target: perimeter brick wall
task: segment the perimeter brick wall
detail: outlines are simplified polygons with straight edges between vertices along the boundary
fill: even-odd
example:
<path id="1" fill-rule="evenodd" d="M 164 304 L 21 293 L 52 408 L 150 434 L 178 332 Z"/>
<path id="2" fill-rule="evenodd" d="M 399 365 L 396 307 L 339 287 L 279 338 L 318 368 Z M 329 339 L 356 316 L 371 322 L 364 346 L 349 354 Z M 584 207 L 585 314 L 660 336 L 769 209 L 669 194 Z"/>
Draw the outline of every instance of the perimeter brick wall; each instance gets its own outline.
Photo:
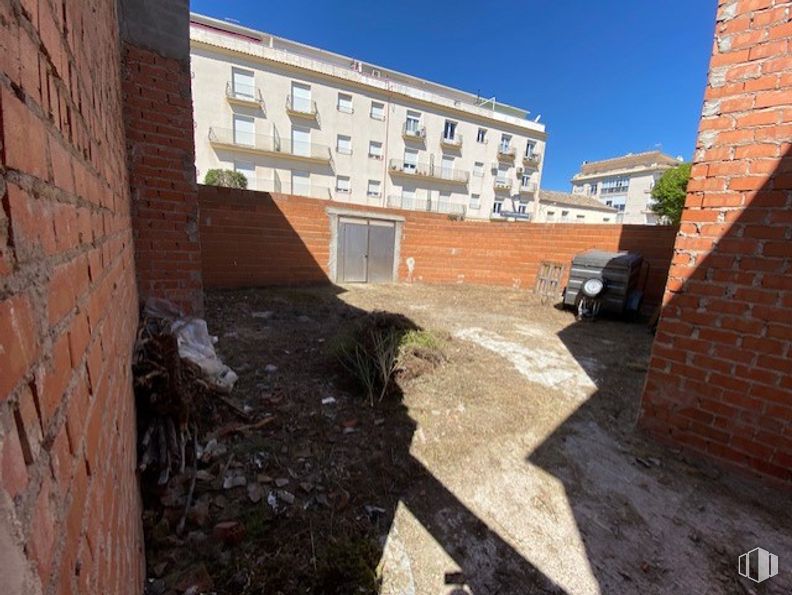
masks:
<path id="1" fill-rule="evenodd" d="M 0 288 L 0 578 L 4 593 L 137 593 L 143 588 L 143 549 L 140 500 L 135 473 L 135 431 L 130 359 L 138 321 L 119 63 L 120 50 L 115 2 L 101 1 L 4 0 L 0 5 Z"/>
<path id="2" fill-rule="evenodd" d="M 792 2 L 777 0 L 721 0 L 691 181 L 664 298 L 665 306 L 655 342 L 642 405 L 641 424 L 657 437 L 740 468 L 792 484 Z"/>

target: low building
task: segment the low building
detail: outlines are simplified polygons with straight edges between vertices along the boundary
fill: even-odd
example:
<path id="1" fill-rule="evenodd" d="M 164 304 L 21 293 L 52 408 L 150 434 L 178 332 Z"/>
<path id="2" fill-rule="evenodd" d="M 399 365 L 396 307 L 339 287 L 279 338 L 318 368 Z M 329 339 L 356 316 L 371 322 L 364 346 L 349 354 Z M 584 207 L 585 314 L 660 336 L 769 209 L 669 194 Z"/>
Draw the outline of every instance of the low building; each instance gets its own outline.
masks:
<path id="1" fill-rule="evenodd" d="M 640 224 L 658 224 L 658 219 L 651 209 L 651 191 L 657 181 L 665 171 L 681 164 L 683 159 L 669 156 L 659 151 L 650 151 L 598 161 L 583 163 L 580 170 L 571 180 L 573 194 L 586 196 L 596 199 L 603 205 L 615 208 L 619 211 L 619 220 L 625 223 Z"/>
<path id="2" fill-rule="evenodd" d="M 539 208 L 534 220 L 538 222 L 587 223 L 616 223 L 620 212 L 615 208 L 604 205 L 594 198 L 579 194 L 572 194 L 554 191 L 539 190 Z"/>
<path id="3" fill-rule="evenodd" d="M 243 172 L 251 189 L 299 194 L 331 200 L 407 209 L 445 212 L 488 220 L 508 199 L 527 209 L 540 185 L 546 138 L 545 127 L 524 110 L 389 69 L 223 21 L 192 14 L 190 31 L 192 83 L 195 125 L 196 167 L 200 182 L 209 169 L 220 168 Z"/>

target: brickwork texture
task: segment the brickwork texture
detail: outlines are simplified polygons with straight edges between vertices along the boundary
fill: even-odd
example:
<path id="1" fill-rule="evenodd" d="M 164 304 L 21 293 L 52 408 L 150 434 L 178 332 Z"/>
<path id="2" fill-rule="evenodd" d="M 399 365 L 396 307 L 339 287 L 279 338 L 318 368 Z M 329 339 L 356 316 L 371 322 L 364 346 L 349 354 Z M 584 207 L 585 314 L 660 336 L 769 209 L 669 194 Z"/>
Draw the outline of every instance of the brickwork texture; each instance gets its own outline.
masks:
<path id="1" fill-rule="evenodd" d="M 135 424 L 129 362 L 138 320 L 119 62 L 120 50 L 115 3 L 103 1 L 3 0 L 0 4 L 0 261 L 0 578 L 5 593 L 136 593 L 143 587 L 143 554 L 140 499 L 135 474 Z"/>
<path id="2" fill-rule="evenodd" d="M 124 109 L 131 190 L 138 282 L 141 300 L 151 296 L 167 298 L 181 307 L 185 312 L 199 314 L 203 311 L 203 291 L 201 277 L 201 251 L 198 224 L 198 202 L 195 178 L 193 124 L 189 62 L 187 53 L 180 57 L 165 55 L 154 49 L 124 41 L 123 45 Z M 187 35 L 188 12 L 183 9 L 184 35 Z M 163 23 L 143 23 L 152 31 Z M 174 36 L 162 37 L 162 45 L 167 46 Z M 140 4 L 127 0 L 127 4 Z"/>
<path id="3" fill-rule="evenodd" d="M 575 254 L 590 248 L 638 251 L 648 261 L 647 302 L 659 304 L 669 269 L 676 228 L 626 225 L 546 224 L 452 221 L 445 215 L 370 208 L 301 197 L 204 186 L 199 186 L 203 271 L 204 284 L 208 287 L 221 288 L 328 282 L 331 232 L 327 208 L 332 207 L 404 217 L 399 274 L 400 280 L 433 283 L 465 283 L 506 286 L 533 289 L 541 261 L 554 261 L 568 265 Z M 405 263 L 408 258 L 414 259 L 415 265 L 411 276 Z"/>
<path id="4" fill-rule="evenodd" d="M 746 470 L 792 484 L 792 196 L 792 2 L 779 0 L 720 0 L 716 29 L 691 181 L 664 298 L 665 306 L 655 342 L 642 405 L 641 425 L 660 438 Z"/>

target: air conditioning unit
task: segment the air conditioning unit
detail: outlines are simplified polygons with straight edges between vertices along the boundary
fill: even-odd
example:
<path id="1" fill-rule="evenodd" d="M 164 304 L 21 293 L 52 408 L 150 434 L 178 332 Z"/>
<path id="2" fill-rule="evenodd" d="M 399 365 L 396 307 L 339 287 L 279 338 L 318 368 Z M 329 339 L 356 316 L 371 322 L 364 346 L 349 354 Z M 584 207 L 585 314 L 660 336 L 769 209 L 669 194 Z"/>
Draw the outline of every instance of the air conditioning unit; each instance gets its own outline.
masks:
<path id="1" fill-rule="evenodd" d="M 518 167 L 517 169 L 516 167 L 516 174 L 517 176 L 521 176 L 523 174 L 524 170 L 522 167 Z"/>

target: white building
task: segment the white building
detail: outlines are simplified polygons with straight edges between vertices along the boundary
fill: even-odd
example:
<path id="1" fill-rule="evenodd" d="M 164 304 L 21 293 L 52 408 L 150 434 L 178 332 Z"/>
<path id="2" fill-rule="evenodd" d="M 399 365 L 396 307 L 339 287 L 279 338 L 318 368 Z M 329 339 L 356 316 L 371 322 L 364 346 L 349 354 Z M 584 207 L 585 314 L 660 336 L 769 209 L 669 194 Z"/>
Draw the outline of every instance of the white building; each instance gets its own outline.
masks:
<path id="1" fill-rule="evenodd" d="M 499 211 L 529 212 L 540 181 L 546 136 L 544 124 L 528 119 L 526 111 L 418 78 L 229 23 L 194 14 L 191 18 L 191 60 L 198 178 L 201 182 L 209 168 L 240 170 L 248 179 L 250 189 L 292 193 L 339 201 L 400 208 L 465 214 L 470 218 L 500 217 Z"/>
<path id="2" fill-rule="evenodd" d="M 547 223 L 616 223 L 619 218 L 619 211 L 615 208 L 604 205 L 599 201 L 584 194 L 571 194 L 553 191 L 539 190 L 539 209 L 534 218 L 534 222 Z"/>
<path id="3" fill-rule="evenodd" d="M 674 158 L 657 151 L 652 151 L 635 154 L 628 154 L 623 156 L 595 162 L 584 162 L 579 172 L 571 180 L 573 194 L 582 194 L 596 199 L 606 206 L 611 206 L 620 211 L 620 218 L 624 223 L 643 224 L 657 224 L 657 217 L 651 210 L 651 191 L 655 183 L 665 171 L 681 164 L 681 158 Z"/>

